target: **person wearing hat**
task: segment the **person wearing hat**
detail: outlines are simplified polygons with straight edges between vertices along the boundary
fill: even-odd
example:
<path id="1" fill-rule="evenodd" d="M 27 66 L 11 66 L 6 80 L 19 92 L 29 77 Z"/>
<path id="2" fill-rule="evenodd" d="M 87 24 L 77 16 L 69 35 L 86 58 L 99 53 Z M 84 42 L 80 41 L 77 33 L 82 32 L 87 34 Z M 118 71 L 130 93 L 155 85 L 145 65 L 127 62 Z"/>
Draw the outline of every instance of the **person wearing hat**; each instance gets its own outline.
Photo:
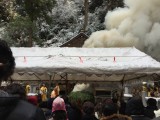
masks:
<path id="1" fill-rule="evenodd" d="M 31 104 L 26 101 L 21 99 L 17 96 L 11 95 L 11 94 L 4 91 L 5 90 L 0 90 L 0 119 L 3 120 L 45 120 L 45 117 L 43 111 L 39 108 Z M 12 52 L 6 41 L 2 40 L 0 40 L 0 82 L 1 84 L 2 80 L 6 80 L 13 74 L 15 67 L 15 60 L 13 56 Z"/>
<path id="2" fill-rule="evenodd" d="M 67 114 L 64 100 L 58 96 L 59 97 L 56 97 L 52 104 L 52 114 L 53 120 L 67 120 Z"/>
<path id="3" fill-rule="evenodd" d="M 57 99 L 55 98 L 59 96 L 60 89 L 58 85 L 57 84 L 51 93 L 50 98 L 48 98 L 47 103 L 47 109 L 48 109 L 45 113 L 46 118 L 47 117 L 50 117 L 52 112 L 52 104 L 54 100 L 55 99 Z"/>

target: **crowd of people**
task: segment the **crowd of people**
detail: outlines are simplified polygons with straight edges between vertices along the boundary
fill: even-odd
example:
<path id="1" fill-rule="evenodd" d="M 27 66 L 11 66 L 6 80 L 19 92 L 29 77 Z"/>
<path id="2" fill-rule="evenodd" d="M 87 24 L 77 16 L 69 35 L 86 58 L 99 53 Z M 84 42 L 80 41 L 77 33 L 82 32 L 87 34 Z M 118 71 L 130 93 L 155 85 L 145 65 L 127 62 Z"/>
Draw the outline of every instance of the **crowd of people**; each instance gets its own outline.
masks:
<path id="1" fill-rule="evenodd" d="M 41 99 L 36 101 L 26 96 L 28 92 L 21 84 L 16 83 L 12 83 L 0 90 L 0 119 L 3 120 L 48 120 L 103 120 L 159 120 L 160 117 L 156 116 L 154 111 L 157 111 L 158 109 L 156 100 L 152 98 L 148 99 L 147 103 L 147 107 L 144 107 L 142 101 L 141 96 L 135 96 L 126 102 L 125 103 L 122 99 L 118 105 L 118 100 L 108 98 L 102 101 L 97 101 L 94 103 L 90 101 L 84 101 L 81 108 L 75 103 L 71 103 L 67 96 L 60 96 L 60 89 L 58 85 L 53 89 L 49 98 L 47 99 L 45 95 L 47 91 L 44 85 L 41 88 Z M 13 56 L 12 52 L 10 48 L 6 42 L 0 39 L 0 81 L 6 80 L 13 74 L 15 66 L 15 60 Z M 29 86 L 28 87 L 30 90 Z"/>
<path id="2" fill-rule="evenodd" d="M 147 86 L 147 84 L 145 84 L 141 87 L 135 87 L 137 88 L 134 87 L 131 92 L 132 92 L 132 95 L 137 96 L 135 95 L 140 95 L 142 91 L 146 92 L 146 96 L 149 97 L 160 97 L 160 87 L 157 85 L 151 86 Z"/>

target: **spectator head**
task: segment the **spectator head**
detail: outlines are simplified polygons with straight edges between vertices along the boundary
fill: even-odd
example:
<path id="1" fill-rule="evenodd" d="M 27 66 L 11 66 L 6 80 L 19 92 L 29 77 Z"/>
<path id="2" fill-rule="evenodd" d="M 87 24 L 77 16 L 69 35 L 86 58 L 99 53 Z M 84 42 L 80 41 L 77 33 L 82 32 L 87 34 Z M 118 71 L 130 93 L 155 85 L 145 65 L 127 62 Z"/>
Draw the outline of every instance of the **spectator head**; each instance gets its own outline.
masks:
<path id="1" fill-rule="evenodd" d="M 84 103 L 82 107 L 82 109 L 85 114 L 92 115 L 94 114 L 94 104 L 92 102 L 88 101 L 84 102 Z"/>
<path id="2" fill-rule="evenodd" d="M 45 87 L 45 84 L 43 82 L 42 86 Z"/>
<path id="3" fill-rule="evenodd" d="M 153 98 L 149 98 L 147 101 L 147 105 L 150 106 L 157 106 L 157 103 L 155 99 Z"/>
<path id="4" fill-rule="evenodd" d="M 0 40 L 0 83 L 2 80 L 6 80 L 13 74 L 15 66 L 15 60 L 13 56 L 12 52 L 6 41 L 2 40 Z"/>
<path id="5" fill-rule="evenodd" d="M 105 103 L 102 109 L 102 112 L 104 116 L 109 116 L 117 113 L 118 109 L 118 108 L 116 104 L 112 102 L 107 102 L 109 103 Z"/>
<path id="6" fill-rule="evenodd" d="M 60 89 L 58 85 L 53 89 L 53 91 L 51 93 L 51 98 L 54 98 L 59 95 Z"/>
<path id="7" fill-rule="evenodd" d="M 103 104 L 105 104 L 114 103 L 112 99 L 108 98 L 107 98 L 103 100 Z"/>
<path id="8" fill-rule="evenodd" d="M 16 83 L 13 83 L 9 84 L 7 87 L 6 85 L 5 91 L 10 94 L 14 95 L 18 95 L 20 98 L 24 100 L 25 98 L 26 100 L 26 93 L 25 88 L 20 84 Z"/>
<path id="9" fill-rule="evenodd" d="M 52 116 L 54 120 L 66 120 L 67 119 L 67 115 L 66 110 L 65 103 L 63 99 L 59 97 L 55 98 L 55 99 L 52 104 Z"/>
<path id="10" fill-rule="evenodd" d="M 64 100 L 62 98 L 58 97 L 53 101 L 52 106 L 52 112 L 59 111 L 66 111 L 65 104 Z"/>
<path id="11" fill-rule="evenodd" d="M 150 107 L 154 108 L 154 110 L 158 110 L 157 103 L 157 101 L 153 98 L 149 98 L 147 101 L 147 106 Z"/>

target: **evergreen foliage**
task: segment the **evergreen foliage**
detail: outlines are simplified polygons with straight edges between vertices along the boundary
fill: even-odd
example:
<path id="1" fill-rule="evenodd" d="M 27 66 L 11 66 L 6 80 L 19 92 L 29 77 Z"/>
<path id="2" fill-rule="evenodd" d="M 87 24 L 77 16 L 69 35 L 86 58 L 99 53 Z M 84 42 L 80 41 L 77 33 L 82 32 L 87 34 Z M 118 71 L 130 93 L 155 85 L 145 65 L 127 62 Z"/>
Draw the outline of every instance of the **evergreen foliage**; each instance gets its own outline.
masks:
<path id="1" fill-rule="evenodd" d="M 10 0 L 8 1 L 4 0 L 0 0 L 0 12 L 1 10 L 0 17 L 1 22 L 0 25 L 0 37 L 4 37 L 10 42 L 12 46 L 32 46 L 51 47 L 55 47 L 59 46 L 72 38 L 82 31 L 84 23 L 84 13 L 85 8 L 83 0 Z M 85 34 L 89 35 L 93 32 L 105 29 L 103 24 L 105 16 L 110 7 L 106 4 L 110 4 L 110 0 L 88 0 L 89 7 L 88 16 L 88 21 Z M 113 7 L 119 6 L 118 3 L 121 5 L 123 0 L 115 0 L 117 5 L 113 4 Z M 3 21 L 6 24 L 2 24 Z"/>
<path id="2" fill-rule="evenodd" d="M 28 39 L 30 31 L 29 32 L 30 28 L 34 31 L 34 33 L 33 31 L 34 35 L 33 39 L 36 40 L 37 38 L 36 33 L 36 29 L 37 31 L 35 24 L 32 22 L 31 22 L 30 18 L 26 17 L 17 16 L 15 19 L 10 22 L 9 23 L 6 27 L 6 31 L 4 35 L 2 36 L 6 38 L 4 39 L 7 40 L 11 46 L 23 47 L 27 47 L 28 45 Z"/>
<path id="3" fill-rule="evenodd" d="M 94 95 L 92 93 L 85 91 L 75 91 L 77 92 L 72 92 L 69 94 L 69 98 L 70 102 L 76 104 L 78 106 L 82 106 L 85 101 L 90 101 L 94 103 L 95 101 Z"/>

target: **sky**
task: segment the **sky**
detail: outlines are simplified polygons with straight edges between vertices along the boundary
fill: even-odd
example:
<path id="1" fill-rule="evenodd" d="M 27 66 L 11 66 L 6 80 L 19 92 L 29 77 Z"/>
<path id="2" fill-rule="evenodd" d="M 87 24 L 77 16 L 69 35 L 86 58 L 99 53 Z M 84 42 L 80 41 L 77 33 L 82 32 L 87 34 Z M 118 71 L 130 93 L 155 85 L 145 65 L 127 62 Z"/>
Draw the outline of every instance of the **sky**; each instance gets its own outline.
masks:
<path id="1" fill-rule="evenodd" d="M 148 54 L 160 61 L 160 18 L 159 14 L 160 8 L 160 0 L 124 0 L 125 6 L 124 8 L 117 8 L 112 11 L 110 11 L 106 14 L 105 19 L 105 25 L 106 29 L 101 31 L 93 32 L 90 36 L 85 42 L 83 46 L 84 47 L 129 47 L 134 46 L 140 50 Z"/>

